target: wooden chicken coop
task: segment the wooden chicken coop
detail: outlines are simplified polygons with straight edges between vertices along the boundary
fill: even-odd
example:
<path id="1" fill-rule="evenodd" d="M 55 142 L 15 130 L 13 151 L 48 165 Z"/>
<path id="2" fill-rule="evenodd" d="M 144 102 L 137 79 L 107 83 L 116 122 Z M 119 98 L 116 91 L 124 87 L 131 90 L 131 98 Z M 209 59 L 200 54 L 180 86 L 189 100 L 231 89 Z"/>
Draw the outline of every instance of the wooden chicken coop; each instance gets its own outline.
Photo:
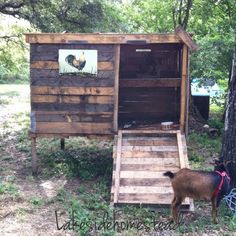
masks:
<path id="1" fill-rule="evenodd" d="M 170 204 L 171 187 L 169 181 L 160 174 L 166 170 L 177 170 L 188 165 L 184 133 L 187 131 L 188 109 L 188 70 L 189 50 L 193 51 L 197 49 L 189 35 L 178 27 L 174 33 L 164 34 L 103 34 L 99 33 L 85 34 L 66 33 L 62 34 L 40 33 L 26 34 L 26 40 L 30 45 L 30 74 L 31 96 L 31 125 L 29 134 L 32 141 L 32 157 L 33 171 L 37 170 L 36 139 L 40 137 L 47 137 L 56 136 L 63 139 L 71 136 L 88 135 L 103 135 L 114 137 L 114 168 L 112 194 L 112 202 L 117 203 L 143 203 Z M 161 126 L 162 121 L 174 123 L 164 131 Z M 185 206 L 189 206 L 188 200 Z"/>

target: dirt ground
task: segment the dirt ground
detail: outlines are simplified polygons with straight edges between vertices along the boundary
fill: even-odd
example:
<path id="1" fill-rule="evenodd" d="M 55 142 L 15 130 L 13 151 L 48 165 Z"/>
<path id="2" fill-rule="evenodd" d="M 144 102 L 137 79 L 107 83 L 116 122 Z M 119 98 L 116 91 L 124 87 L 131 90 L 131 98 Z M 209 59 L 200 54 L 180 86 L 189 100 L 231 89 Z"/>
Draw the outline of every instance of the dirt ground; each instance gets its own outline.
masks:
<path id="1" fill-rule="evenodd" d="M 42 179 L 31 176 L 30 159 L 27 152 L 19 151 L 16 145 L 17 136 L 22 129 L 20 118 L 22 113 L 28 114 L 30 109 L 29 98 L 29 86 L 23 85 L 18 85 L 17 94 L 13 93 L 14 88 L 7 84 L 3 91 L 0 91 L 0 132 L 1 136 L 0 153 L 0 185 L 9 185 L 3 194 L 0 194 L 0 236 L 54 236 L 75 235 L 74 233 L 58 231 L 56 226 L 55 209 L 61 213 L 60 218 L 61 222 L 66 221 L 67 217 L 63 212 L 65 212 L 62 205 L 55 201 L 56 196 L 61 187 L 65 187 L 68 191 L 72 191 L 76 183 L 76 179 L 71 184 L 64 178 Z M 9 102 L 9 94 L 11 98 Z"/>

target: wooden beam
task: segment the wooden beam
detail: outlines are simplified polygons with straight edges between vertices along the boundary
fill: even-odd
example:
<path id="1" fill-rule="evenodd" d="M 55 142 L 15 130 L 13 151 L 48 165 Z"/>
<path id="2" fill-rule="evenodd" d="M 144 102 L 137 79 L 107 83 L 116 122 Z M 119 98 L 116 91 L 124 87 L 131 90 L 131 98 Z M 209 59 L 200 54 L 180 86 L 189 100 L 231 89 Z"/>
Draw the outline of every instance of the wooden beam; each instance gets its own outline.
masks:
<path id="1" fill-rule="evenodd" d="M 181 90 L 180 113 L 180 128 L 181 132 L 184 132 L 185 123 L 186 115 L 186 85 L 187 75 L 188 57 L 188 49 L 186 45 L 183 45 L 182 56 L 182 75 L 181 86 Z"/>
<path id="2" fill-rule="evenodd" d="M 173 33 L 165 34 L 105 34 L 95 33 L 91 34 L 75 33 L 69 33 L 65 34 L 59 33 L 29 33 L 25 34 L 26 38 L 26 42 L 32 44 L 36 43 L 57 44 L 95 44 L 124 44 L 129 43 L 133 41 L 151 43 L 180 43 L 181 41 L 177 35 Z"/>
<path id="3" fill-rule="evenodd" d="M 196 43 L 194 43 L 190 35 L 185 31 L 183 29 L 181 26 L 178 26 L 175 30 L 175 32 L 180 39 L 187 45 L 190 50 L 194 52 L 197 51 L 198 47 Z"/>
<path id="4" fill-rule="evenodd" d="M 31 140 L 31 146 L 32 162 L 32 173 L 33 175 L 37 175 L 38 171 L 38 160 L 37 156 L 36 143 L 36 137 L 32 137 Z"/>
<path id="5" fill-rule="evenodd" d="M 60 95 L 35 95 L 31 96 L 31 102 L 34 103 L 77 103 L 75 104 L 85 103 L 90 104 L 88 103 L 95 104 L 113 104 L 114 100 L 114 97 L 112 96 L 103 96 L 89 95 L 85 97 L 85 96 L 66 95 L 62 95 L 58 94 Z"/>
<path id="6" fill-rule="evenodd" d="M 59 65 L 58 61 L 33 61 L 35 62 L 31 62 L 30 67 L 34 69 L 59 69 Z M 98 70 L 112 70 L 114 69 L 114 65 L 113 62 L 109 62 L 110 61 L 106 62 L 98 62 Z"/>
<path id="7" fill-rule="evenodd" d="M 121 79 L 120 82 L 120 87 L 123 88 L 129 87 L 133 88 L 140 87 L 152 87 L 150 88 L 157 87 L 179 87 L 180 85 L 181 79 L 179 78 L 159 78 L 157 79 Z"/>
<path id="8" fill-rule="evenodd" d="M 31 86 L 31 96 L 36 94 L 40 95 L 59 95 L 57 94 L 66 95 L 103 95 L 101 96 L 108 95 L 113 95 L 114 93 L 114 88 L 108 87 L 60 87 L 40 86 Z"/>
<path id="9" fill-rule="evenodd" d="M 180 167 L 181 169 L 186 167 L 185 162 L 184 152 L 183 147 L 182 136 L 180 130 L 177 134 L 177 139 L 178 147 L 179 155 Z"/>
<path id="10" fill-rule="evenodd" d="M 117 144 L 116 157 L 116 163 L 115 176 L 114 193 L 114 203 L 118 203 L 118 199 L 120 183 L 120 175 L 121 159 L 122 143 L 122 132 L 119 131 L 118 134 Z"/>
<path id="11" fill-rule="evenodd" d="M 114 93 L 114 111 L 113 122 L 113 126 L 114 132 L 117 132 L 118 130 L 118 118 L 119 100 L 119 76 L 120 58 L 120 45 L 117 45 L 115 49 L 115 76 Z"/>

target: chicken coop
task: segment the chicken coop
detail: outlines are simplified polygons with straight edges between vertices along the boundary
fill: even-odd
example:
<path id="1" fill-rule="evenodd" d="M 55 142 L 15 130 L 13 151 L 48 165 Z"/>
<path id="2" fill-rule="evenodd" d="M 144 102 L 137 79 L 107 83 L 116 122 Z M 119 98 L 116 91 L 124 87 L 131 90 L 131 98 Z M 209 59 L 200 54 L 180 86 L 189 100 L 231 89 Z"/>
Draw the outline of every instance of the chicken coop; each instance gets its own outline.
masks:
<path id="1" fill-rule="evenodd" d="M 71 136 L 87 135 L 106 136 L 114 138 L 114 157 L 113 183 L 111 194 L 111 201 L 115 203 L 149 203 L 168 204 L 169 200 L 170 184 L 161 174 L 164 170 L 175 170 L 187 166 L 187 157 L 185 139 L 185 134 L 187 130 L 189 89 L 188 77 L 189 51 L 195 51 L 196 47 L 189 34 L 178 27 L 173 33 L 165 34 L 110 34 L 94 33 L 88 34 L 66 33 L 32 33 L 26 34 L 26 40 L 30 45 L 30 75 L 31 97 L 31 124 L 29 135 L 32 141 L 32 162 L 34 172 L 37 168 L 36 139 L 42 137 L 59 137 L 62 141 Z M 185 206 L 189 206 L 188 200 Z"/>

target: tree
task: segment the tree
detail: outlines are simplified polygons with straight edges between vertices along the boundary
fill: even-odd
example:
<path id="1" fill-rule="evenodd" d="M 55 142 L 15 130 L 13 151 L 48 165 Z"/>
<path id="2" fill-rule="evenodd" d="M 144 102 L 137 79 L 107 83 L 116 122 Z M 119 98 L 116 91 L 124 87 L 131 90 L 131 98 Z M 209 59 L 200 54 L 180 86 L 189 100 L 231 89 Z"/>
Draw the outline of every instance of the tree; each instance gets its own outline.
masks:
<path id="1" fill-rule="evenodd" d="M 11 15 L 15 17 L 26 19 L 43 32 L 60 32 L 64 31 L 77 32 L 111 31 L 117 31 L 122 27 L 120 15 L 114 6 L 105 0 L 54 0 L 50 1 L 46 0 L 7 0 L 9 1 L 0 0 L 0 13 Z"/>
<path id="2" fill-rule="evenodd" d="M 188 29 L 187 28 L 190 15 L 190 12 L 193 4 L 193 0 L 176 0 L 175 3 L 175 4 L 173 7 L 173 18 L 174 28 L 175 28 L 179 25 L 181 25 L 184 30 Z"/>
<path id="3" fill-rule="evenodd" d="M 221 153 L 220 160 L 226 162 L 228 168 L 232 183 L 232 187 L 236 187 L 236 133 L 236 42 L 235 45 L 234 54 L 233 58 L 231 76 L 230 75 L 227 103 L 225 118 L 225 123 L 223 136 L 222 147 Z"/>

